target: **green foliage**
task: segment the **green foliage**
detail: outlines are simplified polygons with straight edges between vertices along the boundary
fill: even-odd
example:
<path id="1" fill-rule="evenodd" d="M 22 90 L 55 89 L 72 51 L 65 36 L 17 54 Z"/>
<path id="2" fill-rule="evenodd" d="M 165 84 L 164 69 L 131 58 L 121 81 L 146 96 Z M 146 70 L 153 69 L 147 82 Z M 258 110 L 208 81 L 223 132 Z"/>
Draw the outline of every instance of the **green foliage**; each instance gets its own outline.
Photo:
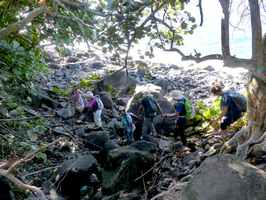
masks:
<path id="1" fill-rule="evenodd" d="M 112 85 L 108 84 L 109 85 L 105 85 L 104 90 L 110 94 L 111 94 L 112 97 L 117 97 L 118 93 L 118 92 Z"/>
<path id="2" fill-rule="evenodd" d="M 195 120 L 199 122 L 201 122 L 200 127 L 196 128 L 200 131 L 204 131 L 211 132 L 211 131 L 219 129 L 220 127 L 219 121 L 217 121 L 217 120 L 221 114 L 221 99 L 222 98 L 218 97 L 213 102 L 211 106 L 207 106 L 203 101 L 198 101 L 196 105 L 196 109 Z M 231 126 L 227 128 L 227 131 L 235 132 L 241 129 L 242 127 L 247 125 L 247 115 L 245 114 L 244 116 L 232 124 L 231 125 Z"/>
<path id="3" fill-rule="evenodd" d="M 197 117 L 201 117 L 204 121 L 209 121 L 215 119 L 217 119 L 221 114 L 221 98 L 219 97 L 214 100 L 212 105 L 211 106 L 207 106 L 203 101 L 198 101 L 196 105 L 196 113 Z"/>
<path id="4" fill-rule="evenodd" d="M 31 87 L 31 83 L 37 74 L 44 70 L 46 66 L 43 62 L 41 53 L 39 49 L 35 48 L 28 49 L 22 45 L 18 42 L 14 40 L 10 42 L 4 41 L 0 41 L 0 53 L 1 61 L 0 66 L 2 71 L 6 74 L 3 82 L 6 89 L 11 92 L 17 92 L 17 94 L 24 96 L 26 91 Z"/>
<path id="5" fill-rule="evenodd" d="M 87 77 L 88 78 L 82 79 L 80 81 L 80 88 L 88 89 L 89 90 L 93 90 L 94 88 L 94 86 L 95 82 L 101 80 L 101 78 L 98 74 L 94 73 L 96 74 L 92 74 Z"/>
<path id="6" fill-rule="evenodd" d="M 195 110 L 196 112 L 193 120 L 198 121 L 196 122 L 201 122 L 199 127 L 198 128 L 197 127 L 198 131 L 210 130 L 217 129 L 218 124 L 216 123 L 212 123 L 213 120 L 218 119 L 218 118 L 221 114 L 221 98 L 219 97 L 214 100 L 212 105 L 211 106 L 207 106 L 203 101 L 199 101 L 197 102 Z"/>
<path id="7" fill-rule="evenodd" d="M 60 96 L 68 97 L 69 96 L 71 92 L 71 88 L 66 89 L 62 89 L 57 86 L 53 86 L 51 90 L 52 92 Z"/>

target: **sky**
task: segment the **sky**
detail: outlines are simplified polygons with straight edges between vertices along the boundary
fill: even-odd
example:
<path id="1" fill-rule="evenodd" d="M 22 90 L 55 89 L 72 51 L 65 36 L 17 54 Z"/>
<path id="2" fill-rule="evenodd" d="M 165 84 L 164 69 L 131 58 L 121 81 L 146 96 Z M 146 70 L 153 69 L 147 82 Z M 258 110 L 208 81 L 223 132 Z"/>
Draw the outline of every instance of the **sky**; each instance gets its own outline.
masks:
<path id="1" fill-rule="evenodd" d="M 194 49 L 203 55 L 214 54 L 216 53 L 221 54 L 221 36 L 220 29 L 221 19 L 223 15 L 221 7 L 218 0 L 203 0 L 202 4 L 204 15 L 204 21 L 202 27 L 197 27 L 192 35 L 188 35 L 184 36 L 184 45 L 179 48 L 187 55 L 194 53 Z M 235 56 L 239 58 L 244 58 L 249 59 L 251 56 L 251 35 L 250 20 L 249 11 L 245 12 L 247 16 L 242 19 L 240 24 L 240 17 L 244 9 L 249 7 L 248 4 L 248 0 L 232 0 L 230 23 L 232 24 L 230 27 L 230 45 L 231 55 Z M 157 49 L 154 50 L 155 57 L 149 61 L 153 62 L 171 64 L 177 64 L 181 63 L 181 57 L 175 52 L 165 52 L 161 50 Z M 143 53 L 147 48 L 147 44 L 145 41 L 141 41 L 131 49 L 130 54 L 134 59 L 138 59 Z M 197 24 L 199 24 L 200 17 L 199 10 L 197 6 L 199 0 L 191 0 L 189 4 L 185 7 L 196 19 Z M 266 33 L 266 4 L 265 9 L 261 9 L 261 13 L 263 33 Z M 80 49 L 83 49 L 84 47 L 79 46 Z M 82 45 L 86 48 L 85 44 Z M 241 4 L 242 1 L 245 4 Z"/>
<path id="2" fill-rule="evenodd" d="M 193 53 L 194 49 L 203 55 L 217 53 L 221 54 L 221 42 L 220 25 L 223 14 L 218 0 L 203 0 L 204 23 L 202 27 L 197 27 L 192 35 L 184 36 L 184 46 L 180 47 L 181 50 L 187 54 Z M 249 59 L 251 56 L 251 37 L 250 18 L 247 11 L 247 16 L 242 19 L 240 24 L 240 16 L 244 8 L 248 7 L 248 0 L 244 0 L 247 5 L 241 4 L 241 0 L 233 0 L 231 11 L 230 21 L 232 25 L 230 28 L 230 42 L 231 54 L 240 58 L 245 58 Z M 159 62 L 161 61 L 166 62 L 180 62 L 181 57 L 176 54 L 178 53 L 165 53 L 158 49 L 155 53 L 155 57 L 152 61 Z M 197 6 L 198 2 L 195 0 L 190 2 L 186 8 L 192 15 L 196 17 L 197 23 L 198 25 L 200 19 L 199 10 Z M 262 9 L 261 13 L 262 17 L 262 21 L 263 31 L 265 34 L 266 28 L 266 12 Z M 137 48 L 133 50 L 133 54 L 136 53 Z"/>

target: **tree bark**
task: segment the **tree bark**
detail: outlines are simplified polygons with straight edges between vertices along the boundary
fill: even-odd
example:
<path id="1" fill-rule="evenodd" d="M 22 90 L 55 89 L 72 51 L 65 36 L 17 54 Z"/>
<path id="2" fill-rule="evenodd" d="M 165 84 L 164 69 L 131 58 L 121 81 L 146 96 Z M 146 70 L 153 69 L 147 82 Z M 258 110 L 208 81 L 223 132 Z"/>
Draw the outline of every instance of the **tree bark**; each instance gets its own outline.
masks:
<path id="1" fill-rule="evenodd" d="M 263 58 L 266 47 L 265 45 L 263 45 L 266 41 L 266 37 L 263 44 L 262 33 L 260 15 L 260 11 L 259 4 L 258 0 L 249 0 L 250 12 L 251 17 L 252 39 L 252 59 L 254 62 L 251 78 L 248 87 L 248 116 L 249 124 L 247 128 L 246 137 L 246 141 L 239 145 L 237 149 L 237 156 L 241 159 L 245 159 L 249 153 L 250 147 L 265 140 L 266 132 L 266 68 L 265 64 L 266 56 Z"/>
<path id="2" fill-rule="evenodd" d="M 229 12 L 230 0 L 219 0 L 221 6 L 223 11 L 224 16 L 222 20 L 221 21 L 221 38 L 222 52 L 223 56 L 225 59 L 231 56 L 230 51 L 230 43 L 229 28 L 229 24 L 230 14 Z"/>
<path id="3" fill-rule="evenodd" d="M 256 63 L 256 67 L 258 66 L 262 66 L 263 62 L 263 48 L 262 35 L 262 31 L 260 15 L 260 9 L 258 0 L 249 0 L 250 13 L 251 17 L 252 38 L 252 58 L 255 62 Z"/>

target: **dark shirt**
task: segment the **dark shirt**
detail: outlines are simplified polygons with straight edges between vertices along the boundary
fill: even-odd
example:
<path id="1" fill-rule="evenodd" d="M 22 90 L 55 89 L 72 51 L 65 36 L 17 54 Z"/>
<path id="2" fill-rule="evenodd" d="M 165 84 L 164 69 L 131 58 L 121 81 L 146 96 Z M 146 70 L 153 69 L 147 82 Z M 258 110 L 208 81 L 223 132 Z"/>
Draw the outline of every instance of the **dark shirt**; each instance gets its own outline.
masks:
<path id="1" fill-rule="evenodd" d="M 233 91 L 227 91 L 223 93 L 221 103 L 221 108 L 228 107 L 228 112 L 224 115 L 229 116 L 234 118 L 235 116 L 239 116 L 239 113 L 240 115 L 242 111 L 241 110 L 236 104 L 236 103 L 233 98 L 235 92 Z"/>

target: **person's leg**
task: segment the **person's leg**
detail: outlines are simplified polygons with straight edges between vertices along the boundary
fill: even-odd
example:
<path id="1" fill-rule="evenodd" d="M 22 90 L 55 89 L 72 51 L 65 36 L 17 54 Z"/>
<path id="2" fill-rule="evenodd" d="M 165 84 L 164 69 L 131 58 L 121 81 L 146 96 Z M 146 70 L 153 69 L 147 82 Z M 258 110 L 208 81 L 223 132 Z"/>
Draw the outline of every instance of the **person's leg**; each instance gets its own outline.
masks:
<path id="1" fill-rule="evenodd" d="M 179 134 L 182 143 L 184 144 L 182 145 L 186 145 L 187 144 L 187 140 L 185 134 L 185 128 L 186 122 L 186 118 L 182 116 L 181 116 L 177 118 L 176 125 L 176 131 L 175 136 L 176 138 Z"/>
<path id="2" fill-rule="evenodd" d="M 133 132 L 130 130 L 126 130 L 127 143 L 130 144 L 133 142 Z"/>
<path id="3" fill-rule="evenodd" d="M 101 118 L 102 110 L 97 110 L 93 113 L 94 117 L 94 121 L 96 125 L 96 126 L 101 127 L 102 127 L 102 123 Z"/>
<path id="4" fill-rule="evenodd" d="M 152 135 L 156 137 L 157 135 L 158 137 L 158 134 L 154 125 L 153 118 L 151 120 L 151 124 L 150 131 Z"/>
<path id="5" fill-rule="evenodd" d="M 145 137 L 150 134 L 151 131 L 152 121 L 150 118 L 144 117 L 144 119 L 142 129 L 142 138 Z"/>
<path id="6" fill-rule="evenodd" d="M 227 127 L 231 124 L 232 124 L 233 120 L 231 116 L 230 115 L 226 115 L 222 118 L 221 122 L 220 127 L 222 131 L 226 130 Z"/>

